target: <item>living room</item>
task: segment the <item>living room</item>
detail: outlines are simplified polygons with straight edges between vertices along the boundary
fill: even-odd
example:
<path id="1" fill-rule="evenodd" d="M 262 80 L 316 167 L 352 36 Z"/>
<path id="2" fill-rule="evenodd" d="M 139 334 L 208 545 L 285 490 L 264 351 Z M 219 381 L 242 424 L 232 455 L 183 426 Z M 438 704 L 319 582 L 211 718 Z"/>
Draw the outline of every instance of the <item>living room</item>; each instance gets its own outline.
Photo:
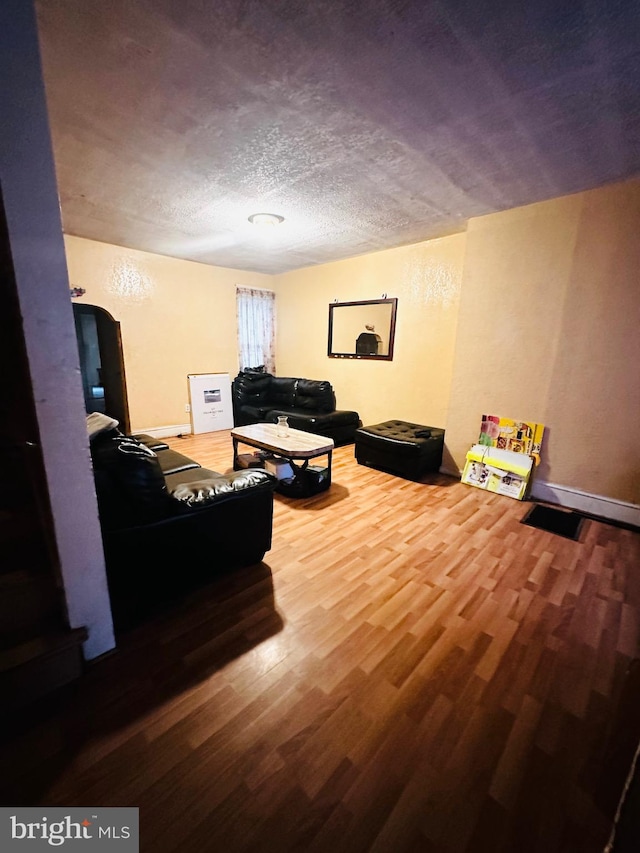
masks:
<path id="1" fill-rule="evenodd" d="M 638 290 L 640 189 L 631 154 L 613 178 L 571 192 L 468 217 L 455 232 L 276 272 L 205 263 L 62 232 L 33 18 L 22 4 L 2 15 L 10 47 L 1 64 L 9 95 L 2 152 L 2 188 L 68 608 L 73 624 L 90 627 L 87 658 L 98 658 L 60 724 L 30 731 L 31 757 L 15 778 L 20 804 L 54 802 L 59 805 L 143 805 L 147 849 L 207 849 L 211 831 L 222 850 L 353 849 L 446 851 L 598 849 L 612 809 L 595 809 L 597 772 L 618 791 L 625 771 L 608 769 L 619 728 L 626 668 L 637 655 L 638 601 L 633 571 L 637 532 L 594 521 L 581 542 L 567 542 L 519 525 L 524 505 L 462 486 L 458 476 L 487 406 L 499 415 L 534 419 L 547 425 L 541 463 L 534 474 L 533 497 L 627 525 L 638 525 L 637 445 L 640 294 Z M 232 446 L 228 434 L 175 439 L 187 425 L 187 374 L 238 371 L 234 292 L 237 285 L 273 289 L 277 305 L 276 374 L 330 380 L 341 408 L 357 409 L 365 425 L 397 417 L 446 429 L 443 473 L 417 484 L 355 465 L 352 447 L 338 448 L 332 489 L 319 499 L 275 502 L 274 547 L 264 564 L 224 580 L 218 600 L 191 600 L 155 632 L 125 640 L 113 657 L 99 658 L 113 646 L 68 287 L 84 289 L 76 301 L 105 308 L 121 325 L 132 429 L 168 435 L 217 471 L 229 466 Z M 327 358 L 328 307 L 337 301 L 377 299 L 383 294 L 399 299 L 394 357 L 390 362 Z M 110 680 L 123 688 L 105 700 L 104 684 Z M 193 835 L 179 821 L 183 807 L 193 823 Z M 563 152 L 567 171 L 578 147 Z"/>
<path id="2" fill-rule="evenodd" d="M 218 317 L 235 317 L 235 286 L 268 288 L 276 292 L 277 318 L 277 374 L 330 380 L 335 388 L 339 408 L 356 409 L 365 424 L 396 418 L 446 428 L 445 469 L 456 475 L 463 469 L 466 451 L 475 440 L 489 392 L 494 411 L 546 423 L 550 429 L 535 483 L 547 499 L 637 525 L 640 496 L 633 461 L 638 454 L 632 429 L 639 408 L 635 378 L 640 342 L 636 333 L 639 299 L 635 276 L 639 257 L 635 229 L 640 206 L 640 181 L 634 180 L 470 220 L 465 233 L 272 276 L 194 263 L 68 236 L 64 237 L 70 283 L 87 288 L 80 300 L 105 308 L 121 325 L 131 422 L 136 431 L 167 428 L 175 434 L 188 428 L 186 376 L 193 373 L 222 372 L 233 376 L 238 372 L 237 333 L 234 322 L 215 322 Z M 328 308 L 332 302 L 379 298 L 383 292 L 399 298 L 393 362 L 327 359 Z M 605 442 L 607 464 L 599 464 Z"/>

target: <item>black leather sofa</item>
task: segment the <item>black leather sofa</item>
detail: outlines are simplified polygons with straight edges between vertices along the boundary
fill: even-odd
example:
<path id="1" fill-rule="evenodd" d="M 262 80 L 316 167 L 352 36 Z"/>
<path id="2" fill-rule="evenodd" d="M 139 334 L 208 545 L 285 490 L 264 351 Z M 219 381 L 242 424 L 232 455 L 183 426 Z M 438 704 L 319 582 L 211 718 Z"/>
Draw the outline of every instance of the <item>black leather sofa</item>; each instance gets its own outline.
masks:
<path id="1" fill-rule="evenodd" d="M 289 425 L 293 428 L 332 438 L 336 446 L 353 442 L 356 430 L 362 425 L 357 411 L 337 410 L 334 390 L 328 381 L 312 380 L 302 378 L 278 377 L 260 370 L 242 370 L 232 382 L 232 400 L 235 426 L 264 422 L 276 423 L 279 416 L 287 416 Z"/>
<path id="2" fill-rule="evenodd" d="M 255 468 L 223 474 L 203 468 L 198 463 L 148 435 L 124 436 L 115 428 L 94 436 L 90 442 L 112 607 L 117 624 L 132 622 L 151 604 L 172 599 L 178 594 L 226 570 L 259 563 L 271 546 L 274 491 L 277 479 L 265 470 Z"/>

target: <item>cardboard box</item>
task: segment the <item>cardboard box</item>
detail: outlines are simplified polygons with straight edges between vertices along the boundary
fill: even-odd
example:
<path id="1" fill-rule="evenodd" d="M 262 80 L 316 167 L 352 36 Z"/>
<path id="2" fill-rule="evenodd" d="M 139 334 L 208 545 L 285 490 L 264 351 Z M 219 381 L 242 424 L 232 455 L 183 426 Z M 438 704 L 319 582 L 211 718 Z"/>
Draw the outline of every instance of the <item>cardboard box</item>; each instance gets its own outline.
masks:
<path id="1" fill-rule="evenodd" d="M 246 453 L 244 454 L 239 454 L 237 458 L 237 464 L 239 469 L 254 468 L 264 468 L 264 461 L 262 456 L 258 453 Z"/>
<path id="2" fill-rule="evenodd" d="M 467 454 L 461 482 L 520 500 L 524 499 L 529 482 L 533 465 L 533 459 L 525 453 L 477 444 L 473 446 Z"/>
<path id="3" fill-rule="evenodd" d="M 294 473 L 293 469 L 290 463 L 283 459 L 275 457 L 267 457 L 264 461 L 264 468 L 270 473 L 276 476 L 278 480 L 287 479 L 293 477 Z"/>

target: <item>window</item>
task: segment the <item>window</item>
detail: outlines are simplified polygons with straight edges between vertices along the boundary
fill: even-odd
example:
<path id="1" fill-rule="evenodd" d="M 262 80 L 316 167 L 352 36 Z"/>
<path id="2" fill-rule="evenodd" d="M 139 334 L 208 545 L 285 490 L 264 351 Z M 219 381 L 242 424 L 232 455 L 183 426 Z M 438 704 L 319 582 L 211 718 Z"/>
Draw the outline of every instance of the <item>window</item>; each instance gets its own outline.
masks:
<path id="1" fill-rule="evenodd" d="M 241 287 L 236 287 L 239 363 L 240 370 L 264 365 L 266 372 L 275 373 L 275 293 L 271 291 Z"/>

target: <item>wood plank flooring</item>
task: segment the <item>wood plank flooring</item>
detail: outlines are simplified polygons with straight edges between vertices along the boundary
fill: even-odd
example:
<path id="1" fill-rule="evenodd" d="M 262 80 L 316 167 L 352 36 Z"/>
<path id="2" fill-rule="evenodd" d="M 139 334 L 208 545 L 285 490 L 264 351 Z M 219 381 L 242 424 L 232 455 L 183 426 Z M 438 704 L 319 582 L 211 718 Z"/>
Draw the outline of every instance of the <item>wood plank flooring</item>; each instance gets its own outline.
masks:
<path id="1" fill-rule="evenodd" d="M 335 450 L 332 488 L 317 497 L 298 501 L 276 495 L 273 546 L 262 564 L 217 579 L 121 637 L 118 652 L 90 667 L 84 679 L 49 710 L 40 709 L 3 745 L 5 804 L 139 806 L 142 851 L 286 851 L 404 853 L 511 853 L 603 851 L 640 730 L 629 704 L 639 700 L 626 675 L 640 648 L 640 534 L 587 520 L 578 543 L 518 523 L 529 506 L 508 498 L 487 494 L 437 474 L 416 484 L 355 464 L 351 445 Z M 171 440 L 173 447 L 222 472 L 232 464 L 228 431 Z"/>

